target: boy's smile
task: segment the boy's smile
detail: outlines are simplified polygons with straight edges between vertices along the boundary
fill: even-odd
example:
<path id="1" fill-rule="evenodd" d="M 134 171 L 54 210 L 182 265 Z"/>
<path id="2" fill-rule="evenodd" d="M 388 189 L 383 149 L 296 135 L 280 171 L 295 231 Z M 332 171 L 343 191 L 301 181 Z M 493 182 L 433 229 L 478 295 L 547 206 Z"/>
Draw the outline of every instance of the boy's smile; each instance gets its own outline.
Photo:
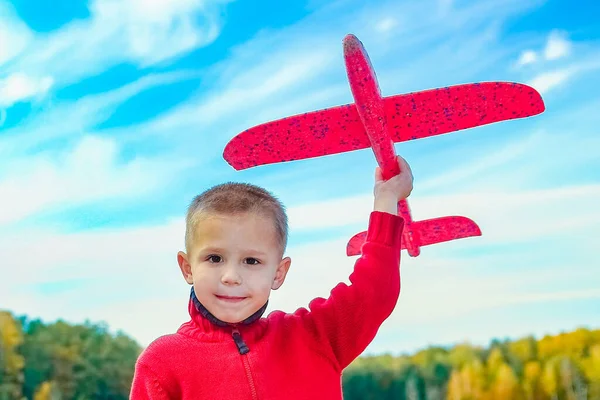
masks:
<path id="1" fill-rule="evenodd" d="M 234 303 L 238 303 L 246 299 L 248 297 L 238 297 L 228 296 L 216 295 L 216 297 L 220 300 L 227 302 Z"/>
<path id="2" fill-rule="evenodd" d="M 219 320 L 229 323 L 236 323 L 244 320 L 261 308 L 267 301 L 271 291 L 279 288 L 284 280 L 290 265 L 290 258 L 282 258 L 273 219 L 254 213 L 245 213 L 233 215 L 210 214 L 202 217 L 195 232 L 193 246 L 188 254 L 179 252 L 178 261 L 186 281 L 194 286 L 194 291 L 199 301 Z"/>

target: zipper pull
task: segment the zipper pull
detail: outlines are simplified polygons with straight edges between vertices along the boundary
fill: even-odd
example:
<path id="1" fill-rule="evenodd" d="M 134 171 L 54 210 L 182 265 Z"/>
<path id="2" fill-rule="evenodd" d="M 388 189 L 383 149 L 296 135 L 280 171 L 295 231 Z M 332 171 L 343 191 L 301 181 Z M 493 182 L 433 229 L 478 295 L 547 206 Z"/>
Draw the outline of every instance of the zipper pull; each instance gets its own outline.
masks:
<path id="1" fill-rule="evenodd" d="M 249 349 L 247 345 L 244 341 L 238 329 L 234 328 L 232 332 L 233 339 L 237 347 L 239 352 L 243 355 L 249 352 Z"/>

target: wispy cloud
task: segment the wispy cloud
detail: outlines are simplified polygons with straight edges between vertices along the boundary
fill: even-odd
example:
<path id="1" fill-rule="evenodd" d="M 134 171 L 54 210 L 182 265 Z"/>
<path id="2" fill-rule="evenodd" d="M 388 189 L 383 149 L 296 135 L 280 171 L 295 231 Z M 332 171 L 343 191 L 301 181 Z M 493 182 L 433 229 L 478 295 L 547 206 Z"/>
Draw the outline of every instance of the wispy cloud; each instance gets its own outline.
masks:
<path id="1" fill-rule="evenodd" d="M 136 196 L 146 195 L 157 189 L 169 179 L 169 175 L 175 173 L 183 167 L 181 161 L 165 158 L 146 159 L 140 156 L 126 163 L 119 162 L 119 148 L 114 139 L 102 138 L 88 136 L 82 138 L 73 148 L 66 152 L 50 153 L 42 153 L 13 162 L 11 168 L 14 172 L 0 182 L 0 196 L 3 200 L 3 206 L 0 212 L 0 225 L 18 221 L 39 212 L 51 209 L 67 209 L 96 201 L 116 199 L 126 199 Z"/>
<path id="2" fill-rule="evenodd" d="M 32 78 L 20 73 L 14 73 L 4 79 L 0 79 L 0 107 L 8 107 L 19 101 L 27 100 L 36 97 L 42 97 L 48 92 L 54 82 L 51 77 Z"/>
<path id="3" fill-rule="evenodd" d="M 587 59 L 579 60 L 565 67 L 541 73 L 529 81 L 530 85 L 535 88 L 543 94 L 547 94 L 550 90 L 565 84 L 569 80 L 578 75 L 580 75 L 600 69 L 600 54 L 595 54 Z"/>
<path id="4" fill-rule="evenodd" d="M 3 134 L 0 138 L 0 154 L 13 157 L 29 153 L 31 149 L 42 149 L 46 146 L 52 146 L 55 141 L 66 138 L 78 138 L 83 134 L 94 133 L 94 127 L 109 118 L 116 109 L 124 102 L 136 95 L 150 88 L 165 85 L 199 76 L 199 72 L 182 70 L 183 71 L 168 72 L 156 74 L 149 74 L 116 89 L 95 94 L 82 96 L 76 100 L 59 102 L 24 120 L 20 124 L 3 130 Z"/>
<path id="5" fill-rule="evenodd" d="M 549 36 L 544 51 L 544 58 L 547 60 L 556 60 L 568 56 L 571 50 L 571 42 L 567 38 L 564 32 L 553 31 Z"/>
<path id="6" fill-rule="evenodd" d="M 567 57 L 571 54 L 573 44 L 568 38 L 566 32 L 554 30 L 548 34 L 544 48 L 538 51 L 530 49 L 522 51 L 520 56 L 516 64 L 519 67 L 545 61 L 552 61 Z"/>
<path id="7" fill-rule="evenodd" d="M 517 66 L 522 66 L 535 63 L 537 61 L 538 57 L 537 53 L 535 51 L 531 50 L 526 50 L 521 53 L 521 54 L 517 62 Z"/>
<path id="8" fill-rule="evenodd" d="M 544 47 L 538 50 L 528 49 L 522 51 L 516 63 L 517 68 L 528 67 L 528 71 L 534 72 L 534 76 L 528 79 L 528 83 L 541 93 L 545 94 L 556 88 L 563 86 L 570 80 L 584 73 L 600 69 L 600 56 L 597 51 L 591 51 L 579 43 L 571 41 L 565 31 L 553 30 L 548 34 Z"/>
<path id="9" fill-rule="evenodd" d="M 24 22 L 17 18 L 13 8 L 7 3 L 1 0 L 0 5 L 0 67 L 12 59 L 21 54 L 33 37 L 33 34 Z"/>
<path id="10" fill-rule="evenodd" d="M 550 189 L 527 190 L 505 193 L 499 191 L 487 192 L 472 192 L 461 194 L 411 197 L 409 200 L 415 219 L 424 219 L 450 215 L 463 215 L 473 219 L 483 228 L 484 236 L 476 240 L 484 244 L 523 243 L 551 236 L 562 236 L 570 233 L 580 235 L 586 232 L 593 236 L 593 227 L 600 224 L 600 212 L 592 205 L 600 201 L 600 186 L 595 185 Z M 352 198 L 336 199 L 290 208 L 290 223 L 293 228 L 300 230 L 365 225 L 372 205 L 372 196 L 358 196 Z"/>
<path id="11" fill-rule="evenodd" d="M 133 63 L 141 67 L 169 61 L 198 47 L 213 42 L 218 35 L 222 24 L 220 10 L 226 1 L 197 2 L 186 0 L 167 1 L 163 0 L 144 1 L 134 0 L 119 1 L 109 0 L 93 0 L 89 5 L 91 17 L 87 19 L 71 22 L 59 30 L 50 34 L 34 36 L 26 46 L 18 46 L 23 50 L 7 67 L 9 73 L 19 71 L 31 76 L 49 75 L 61 86 L 101 72 L 120 63 Z M 17 51 L 12 51 L 12 58 L 17 55 Z"/>
<path id="12" fill-rule="evenodd" d="M 532 87 L 536 88 L 539 92 L 545 94 L 550 90 L 559 86 L 564 83 L 576 73 L 576 68 L 570 68 L 543 73 L 533 78 L 529 83 Z"/>

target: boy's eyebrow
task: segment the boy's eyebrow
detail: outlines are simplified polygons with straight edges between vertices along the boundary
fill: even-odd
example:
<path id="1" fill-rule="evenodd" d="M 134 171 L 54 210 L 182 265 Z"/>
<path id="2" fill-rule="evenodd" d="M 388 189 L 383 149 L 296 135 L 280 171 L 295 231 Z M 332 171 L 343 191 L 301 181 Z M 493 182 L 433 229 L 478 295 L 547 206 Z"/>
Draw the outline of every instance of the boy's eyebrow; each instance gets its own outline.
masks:
<path id="1" fill-rule="evenodd" d="M 223 253 L 225 250 L 223 248 L 211 246 L 209 247 L 201 248 L 199 249 L 199 253 L 203 254 L 208 253 Z"/>
<path id="2" fill-rule="evenodd" d="M 211 247 L 207 247 L 199 249 L 199 253 L 202 255 L 210 253 L 219 253 L 221 254 L 226 252 L 226 250 L 225 249 L 220 247 L 210 246 Z M 268 254 L 265 252 L 260 250 L 254 249 L 244 249 L 243 248 L 242 253 L 247 254 L 249 254 L 261 256 L 265 256 Z"/>

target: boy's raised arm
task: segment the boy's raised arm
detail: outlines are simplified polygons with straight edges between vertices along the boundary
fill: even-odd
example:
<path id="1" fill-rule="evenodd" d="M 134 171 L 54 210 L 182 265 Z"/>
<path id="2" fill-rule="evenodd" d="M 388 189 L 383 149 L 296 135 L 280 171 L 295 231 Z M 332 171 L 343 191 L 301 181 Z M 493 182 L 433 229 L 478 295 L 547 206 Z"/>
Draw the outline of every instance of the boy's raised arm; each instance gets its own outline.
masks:
<path id="1" fill-rule="evenodd" d="M 397 201 L 408 197 L 412 189 L 412 175 L 409 166 L 402 158 L 398 157 L 402 173 L 386 181 L 382 181 L 380 168 L 376 169 L 374 209 L 370 216 L 366 240 L 362 248 L 362 256 L 356 261 L 354 269 L 349 278 L 350 284 L 340 283 L 332 290 L 328 299 L 318 298 L 309 303 L 309 310 L 303 309 L 297 311 L 297 315 L 312 334 L 318 345 L 337 365 L 341 371 L 363 352 L 373 339 L 384 321 L 390 316 L 396 305 L 400 291 L 400 262 L 401 242 L 404 220 L 397 214 Z"/>
<path id="2" fill-rule="evenodd" d="M 309 305 L 310 311 L 302 309 L 297 312 L 312 333 L 318 344 L 337 364 L 341 371 L 364 351 L 374 338 L 380 326 L 389 316 L 396 305 L 400 290 L 400 239 L 403 227 L 403 221 L 401 217 L 381 212 L 373 212 L 370 217 L 367 239 L 362 249 L 362 256 L 356 261 L 354 270 L 350 276 L 350 285 L 341 282 L 332 290 L 328 299 L 316 298 Z"/>

